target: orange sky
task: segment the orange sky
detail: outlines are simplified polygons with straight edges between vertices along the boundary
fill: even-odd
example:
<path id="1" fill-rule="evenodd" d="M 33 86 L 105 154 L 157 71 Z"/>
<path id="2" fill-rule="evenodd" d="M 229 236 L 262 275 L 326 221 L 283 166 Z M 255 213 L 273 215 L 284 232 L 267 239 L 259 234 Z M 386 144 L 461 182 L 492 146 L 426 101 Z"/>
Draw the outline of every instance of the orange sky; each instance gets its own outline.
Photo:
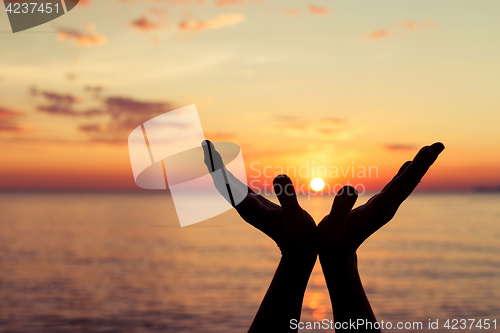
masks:
<path id="1" fill-rule="evenodd" d="M 128 133 L 143 121 L 178 107 L 196 104 L 206 139 L 234 142 L 242 148 L 249 179 L 263 181 L 256 170 L 308 166 L 347 168 L 376 166 L 379 176 L 370 178 L 322 176 L 328 184 L 351 182 L 363 184 L 369 190 L 380 189 L 406 160 L 411 159 L 421 146 L 441 140 L 447 148 L 418 188 L 437 190 L 468 190 L 479 186 L 500 187 L 500 166 L 498 125 L 500 121 L 500 62 L 500 22 L 496 16 L 500 7 L 498 1 L 487 1 L 480 6 L 466 1 L 409 1 L 401 3 L 306 1 L 233 0 L 95 1 L 87 0 L 69 13 L 47 24 L 16 34 L 11 34 L 6 13 L 0 12 L 0 176 L 0 189 L 135 189 L 127 147 Z M 311 177 L 297 177 L 301 183 L 308 183 Z"/>

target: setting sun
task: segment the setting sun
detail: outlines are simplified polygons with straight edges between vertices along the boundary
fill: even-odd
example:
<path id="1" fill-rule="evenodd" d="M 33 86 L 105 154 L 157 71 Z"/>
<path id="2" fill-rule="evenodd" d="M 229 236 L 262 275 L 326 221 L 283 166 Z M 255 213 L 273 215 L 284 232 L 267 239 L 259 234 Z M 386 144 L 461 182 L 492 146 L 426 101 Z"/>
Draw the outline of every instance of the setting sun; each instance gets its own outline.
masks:
<path id="1" fill-rule="evenodd" d="M 311 188 L 315 191 L 319 191 L 323 189 L 325 184 L 324 185 L 324 181 L 320 178 L 314 178 L 311 182 L 310 184 Z"/>

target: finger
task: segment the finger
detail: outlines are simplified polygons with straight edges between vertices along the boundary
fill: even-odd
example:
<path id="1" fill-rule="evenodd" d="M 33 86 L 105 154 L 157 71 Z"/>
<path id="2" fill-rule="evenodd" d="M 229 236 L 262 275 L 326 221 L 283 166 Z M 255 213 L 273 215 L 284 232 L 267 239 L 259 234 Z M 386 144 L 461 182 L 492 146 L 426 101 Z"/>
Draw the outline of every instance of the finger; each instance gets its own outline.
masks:
<path id="1" fill-rule="evenodd" d="M 403 172 L 406 168 L 407 167 L 411 164 L 411 161 L 408 161 L 406 162 L 402 165 L 398 171 L 398 172 L 393 179 L 397 177 L 403 173 Z"/>
<path id="2" fill-rule="evenodd" d="M 411 162 L 412 161 L 407 161 L 401 166 L 397 173 L 392 179 L 390 182 L 385 185 L 381 192 L 381 193 L 385 191 L 390 185 L 390 184 L 394 182 L 396 178 L 402 174 L 402 173 L 408 166 Z M 366 204 L 368 204 L 374 200 L 375 200 L 375 198 L 379 197 L 379 194 L 376 194 L 367 201 Z"/>
<path id="3" fill-rule="evenodd" d="M 378 211 L 387 213 L 387 218 L 383 219 L 382 223 L 387 223 L 394 215 L 404 200 L 406 200 L 416 187 L 431 165 L 432 165 L 444 148 L 443 144 L 438 142 L 430 146 L 426 146 L 421 149 L 414 159 L 405 169 L 401 174 L 388 184 L 387 188 L 377 196 L 377 209 Z"/>
<path id="4" fill-rule="evenodd" d="M 430 146 L 431 150 L 432 148 L 432 153 L 427 162 L 425 166 L 421 169 L 420 173 L 417 178 L 414 182 L 411 187 L 410 186 L 404 194 L 402 201 L 404 201 L 412 192 L 420 182 L 423 177 L 434 163 L 437 159 L 440 154 L 445 148 L 443 144 L 439 142 L 437 142 Z"/>
<path id="5" fill-rule="evenodd" d="M 204 153 L 204 161 L 212 177 L 215 186 L 219 192 L 236 210 L 241 217 L 248 223 L 268 235 L 272 237 L 272 226 L 270 222 L 272 219 L 270 207 L 281 208 L 260 195 L 256 193 L 224 167 L 222 158 L 215 148 L 212 142 L 208 140 L 203 140 L 202 145 Z M 229 192 L 237 197 L 245 197 L 242 201 L 235 205 L 230 196 L 228 196 Z M 217 176 L 215 171 L 221 169 L 222 178 Z"/>
<path id="6" fill-rule="evenodd" d="M 298 202 L 292 181 L 287 175 L 279 175 L 274 179 L 273 184 L 274 191 L 284 211 L 293 212 L 297 212 L 302 210 Z"/>
<path id="7" fill-rule="evenodd" d="M 397 173 L 389 183 L 385 185 L 386 186 L 382 189 L 382 193 L 397 177 L 401 175 L 404 170 L 411 164 L 411 161 L 407 161 L 402 165 Z"/>
<path id="8" fill-rule="evenodd" d="M 427 162 L 432 154 L 432 150 L 429 146 L 425 146 L 419 151 L 413 160 L 404 170 L 400 175 L 390 182 L 384 192 L 380 193 L 380 196 L 383 201 L 394 201 L 401 197 L 403 193 L 406 193 L 409 188 L 411 188 L 425 167 Z"/>
<path id="9" fill-rule="evenodd" d="M 208 140 L 203 140 L 202 145 L 204 153 L 204 161 L 206 165 L 210 172 L 213 172 L 223 167 L 224 165 L 222 159 L 220 155 L 215 148 L 213 144 L 213 143 Z"/>
<path id="10" fill-rule="evenodd" d="M 204 140 L 202 143 L 204 154 L 204 161 L 211 174 L 217 170 L 223 169 L 224 184 L 219 184 L 224 188 L 226 184 L 230 184 L 232 188 L 235 188 L 243 193 L 248 192 L 254 193 L 253 191 L 240 181 L 230 172 L 224 167 L 223 161 L 221 156 L 215 148 L 212 142 L 208 140 Z"/>
<path id="11" fill-rule="evenodd" d="M 329 215 L 329 219 L 337 221 L 345 221 L 347 217 L 352 209 L 358 197 L 358 193 L 354 187 L 348 186 L 344 186 L 338 193 L 335 197 L 334 201 L 332 205 L 331 211 Z"/>
<path id="12" fill-rule="evenodd" d="M 219 169 L 224 168 L 225 178 L 225 182 L 230 184 L 232 188 L 236 188 L 243 193 L 247 192 L 250 193 L 254 193 L 254 191 L 247 186 L 247 185 L 243 183 L 228 170 L 224 166 L 222 158 L 211 141 L 207 140 L 202 141 L 202 145 L 204 152 L 204 161 L 207 167 L 211 173 Z M 264 197 L 259 196 L 259 199 Z"/>
<path id="13" fill-rule="evenodd" d="M 273 203 L 261 195 L 256 193 L 249 187 L 232 174 L 231 172 L 224 167 L 222 158 L 211 141 L 205 139 L 202 143 L 202 147 L 204 151 L 204 161 L 214 180 L 214 184 L 219 192 L 226 198 L 227 184 L 229 184 L 231 189 L 239 194 L 233 193 L 238 197 L 246 196 L 244 200 L 235 207 L 238 212 L 245 220 L 253 225 L 247 218 L 252 218 L 252 214 L 248 214 L 252 209 L 261 204 L 260 211 L 266 208 L 271 209 L 279 208 L 279 206 Z M 223 168 L 224 174 L 224 181 L 215 181 L 213 171 Z"/>
<path id="14" fill-rule="evenodd" d="M 423 177 L 430 167 L 437 159 L 440 154 L 445 148 L 445 147 L 441 142 L 437 142 L 430 146 L 431 150 L 432 148 L 432 153 L 427 162 L 427 164 L 423 169 L 419 177 L 418 182 Z"/>

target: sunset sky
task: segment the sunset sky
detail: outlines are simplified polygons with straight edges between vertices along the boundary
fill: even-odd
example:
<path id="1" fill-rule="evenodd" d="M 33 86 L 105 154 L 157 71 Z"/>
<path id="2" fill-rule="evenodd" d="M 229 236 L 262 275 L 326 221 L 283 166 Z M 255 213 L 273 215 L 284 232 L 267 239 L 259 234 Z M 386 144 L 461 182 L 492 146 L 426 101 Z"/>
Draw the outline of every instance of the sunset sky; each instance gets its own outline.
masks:
<path id="1" fill-rule="evenodd" d="M 13 34 L 5 11 L 0 11 L 0 189 L 135 189 L 127 147 L 127 138 L 132 129 L 154 116 L 187 105 L 196 104 L 207 140 L 232 142 L 241 146 L 249 177 L 252 173 L 251 162 L 264 167 L 316 165 L 330 167 L 377 166 L 378 177 L 354 180 L 349 177 L 325 178 L 326 183 L 361 182 L 370 190 L 380 189 L 406 160 L 411 159 L 421 146 L 440 141 L 447 147 L 421 185 L 421 189 L 458 190 L 500 186 L 500 60 L 500 2 L 496 0 L 477 2 L 458 0 L 361 1 L 237 0 L 85 0 L 69 13 L 53 21 L 27 31 Z"/>

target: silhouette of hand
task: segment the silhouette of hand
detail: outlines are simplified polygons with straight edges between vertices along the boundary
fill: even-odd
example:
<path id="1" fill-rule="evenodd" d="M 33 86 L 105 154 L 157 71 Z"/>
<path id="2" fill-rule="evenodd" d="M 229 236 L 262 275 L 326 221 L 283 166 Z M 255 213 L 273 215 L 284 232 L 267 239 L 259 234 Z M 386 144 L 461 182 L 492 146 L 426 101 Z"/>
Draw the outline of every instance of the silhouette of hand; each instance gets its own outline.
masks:
<path id="1" fill-rule="evenodd" d="M 382 191 L 371 198 L 367 203 L 352 210 L 358 195 L 355 189 L 349 186 L 343 187 L 335 197 L 331 211 L 319 224 L 317 228 L 320 253 L 336 256 L 349 256 L 355 254 L 359 246 L 372 234 L 391 220 L 404 200 L 410 195 L 430 167 L 444 149 L 444 144 L 436 143 L 430 146 L 426 146 L 421 149 L 412 161 L 404 163 L 394 178 L 386 185 Z"/>
<path id="2" fill-rule="evenodd" d="M 206 165 L 211 173 L 216 187 L 221 194 L 226 193 L 228 185 L 233 192 L 240 191 L 235 196 L 242 196 L 246 194 L 245 198 L 239 204 L 233 205 L 241 217 L 248 223 L 263 232 L 276 242 L 283 255 L 289 255 L 317 254 L 315 238 L 316 224 L 310 215 L 300 207 L 292 182 L 288 176 L 284 175 L 277 176 L 272 183 L 281 206 L 274 203 L 256 193 L 239 180 L 225 168 L 221 156 L 210 141 L 205 140 L 202 144 L 204 151 Z M 214 177 L 212 171 L 221 169 L 223 170 L 225 184 Z"/>

